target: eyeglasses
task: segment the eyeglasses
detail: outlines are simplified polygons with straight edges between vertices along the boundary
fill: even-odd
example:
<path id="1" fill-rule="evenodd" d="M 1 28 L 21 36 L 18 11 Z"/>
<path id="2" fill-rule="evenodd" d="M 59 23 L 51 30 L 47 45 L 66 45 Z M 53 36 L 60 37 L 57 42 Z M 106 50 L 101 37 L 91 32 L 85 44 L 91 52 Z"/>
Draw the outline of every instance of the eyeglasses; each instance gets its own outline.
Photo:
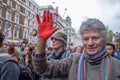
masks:
<path id="1" fill-rule="evenodd" d="M 52 37 L 51 40 L 51 41 L 55 40 L 56 41 L 63 41 L 59 39 L 57 39 Z"/>

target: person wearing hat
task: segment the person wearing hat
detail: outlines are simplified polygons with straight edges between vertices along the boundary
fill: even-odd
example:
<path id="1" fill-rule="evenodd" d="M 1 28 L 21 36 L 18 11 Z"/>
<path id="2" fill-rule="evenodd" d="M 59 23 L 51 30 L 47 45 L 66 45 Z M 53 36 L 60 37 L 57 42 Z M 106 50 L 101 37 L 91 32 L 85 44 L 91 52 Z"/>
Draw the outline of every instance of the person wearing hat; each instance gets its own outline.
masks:
<path id="1" fill-rule="evenodd" d="M 114 37 L 114 44 L 116 48 L 116 49 L 120 49 L 120 35 L 118 35 Z"/>
<path id="2" fill-rule="evenodd" d="M 68 54 L 67 50 L 65 50 L 65 49 L 67 45 L 67 37 L 64 33 L 60 32 L 57 33 L 53 36 L 51 38 L 52 43 L 53 53 L 51 53 L 48 57 L 48 59 L 62 59 L 69 56 L 69 52 Z"/>
<path id="3" fill-rule="evenodd" d="M 70 52 L 65 49 L 67 45 L 67 37 L 64 33 L 60 32 L 58 32 L 51 37 L 52 45 L 53 52 L 51 53 L 50 54 L 47 58 L 48 60 L 52 59 L 59 60 L 63 59 L 67 57 L 69 57 L 70 53 Z M 52 78 L 42 77 L 41 80 L 69 80 L 66 78 Z"/>
<path id="4" fill-rule="evenodd" d="M 114 41 L 113 42 L 115 46 L 115 51 L 116 55 L 115 53 L 117 59 L 120 60 L 120 35 L 117 35 L 114 37 Z"/>

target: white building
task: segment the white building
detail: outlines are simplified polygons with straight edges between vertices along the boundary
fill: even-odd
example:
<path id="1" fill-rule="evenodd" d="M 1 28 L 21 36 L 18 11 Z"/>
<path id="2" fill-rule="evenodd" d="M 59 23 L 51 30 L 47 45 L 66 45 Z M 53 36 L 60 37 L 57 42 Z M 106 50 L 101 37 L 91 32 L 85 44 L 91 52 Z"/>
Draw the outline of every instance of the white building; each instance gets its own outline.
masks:
<path id="1" fill-rule="evenodd" d="M 65 20 L 66 23 L 65 32 L 68 38 L 68 39 L 67 43 L 68 41 L 68 46 L 72 48 L 76 47 L 77 46 L 82 45 L 82 43 L 80 35 L 76 34 L 75 30 L 76 29 L 72 28 L 72 24 L 71 20 L 69 16 L 67 16 Z"/>

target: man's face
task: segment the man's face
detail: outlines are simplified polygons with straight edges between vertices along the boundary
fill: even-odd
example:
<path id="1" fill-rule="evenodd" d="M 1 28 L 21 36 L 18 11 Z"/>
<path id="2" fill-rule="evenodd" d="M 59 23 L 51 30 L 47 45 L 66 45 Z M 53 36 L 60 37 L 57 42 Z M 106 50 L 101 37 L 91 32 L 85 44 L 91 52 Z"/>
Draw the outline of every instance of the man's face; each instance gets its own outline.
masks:
<path id="1" fill-rule="evenodd" d="M 107 52 L 112 55 L 113 53 L 114 55 L 114 50 L 112 46 L 111 45 L 107 45 L 106 48 L 107 48 Z"/>
<path id="2" fill-rule="evenodd" d="M 22 45 L 23 49 L 26 45 L 24 42 Z"/>
<path id="3" fill-rule="evenodd" d="M 114 41 L 114 44 L 116 48 L 119 48 L 120 44 L 120 42 L 118 41 Z"/>
<path id="4" fill-rule="evenodd" d="M 76 50 L 76 52 L 81 53 L 82 53 L 82 47 L 77 47 Z"/>
<path id="5" fill-rule="evenodd" d="M 48 55 L 52 53 L 52 50 L 48 49 L 46 53 L 48 54 Z"/>
<path id="6" fill-rule="evenodd" d="M 61 40 L 53 38 L 52 41 L 52 48 L 55 49 L 63 47 L 63 42 Z"/>
<path id="7" fill-rule="evenodd" d="M 91 55 L 96 54 L 101 50 L 104 45 L 105 40 L 101 37 L 103 36 L 101 35 L 99 30 L 93 30 L 89 31 L 84 31 L 82 35 L 83 46 L 86 52 Z"/>

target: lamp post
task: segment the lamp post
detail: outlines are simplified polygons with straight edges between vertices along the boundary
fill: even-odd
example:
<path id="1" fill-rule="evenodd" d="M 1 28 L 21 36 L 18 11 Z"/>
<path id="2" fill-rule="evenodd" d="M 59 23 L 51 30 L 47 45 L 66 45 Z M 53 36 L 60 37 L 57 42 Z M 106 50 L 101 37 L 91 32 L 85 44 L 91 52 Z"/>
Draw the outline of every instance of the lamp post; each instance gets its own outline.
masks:
<path id="1" fill-rule="evenodd" d="M 65 8 L 63 16 L 64 19 L 65 15 L 65 14 L 67 10 L 67 8 Z"/>

